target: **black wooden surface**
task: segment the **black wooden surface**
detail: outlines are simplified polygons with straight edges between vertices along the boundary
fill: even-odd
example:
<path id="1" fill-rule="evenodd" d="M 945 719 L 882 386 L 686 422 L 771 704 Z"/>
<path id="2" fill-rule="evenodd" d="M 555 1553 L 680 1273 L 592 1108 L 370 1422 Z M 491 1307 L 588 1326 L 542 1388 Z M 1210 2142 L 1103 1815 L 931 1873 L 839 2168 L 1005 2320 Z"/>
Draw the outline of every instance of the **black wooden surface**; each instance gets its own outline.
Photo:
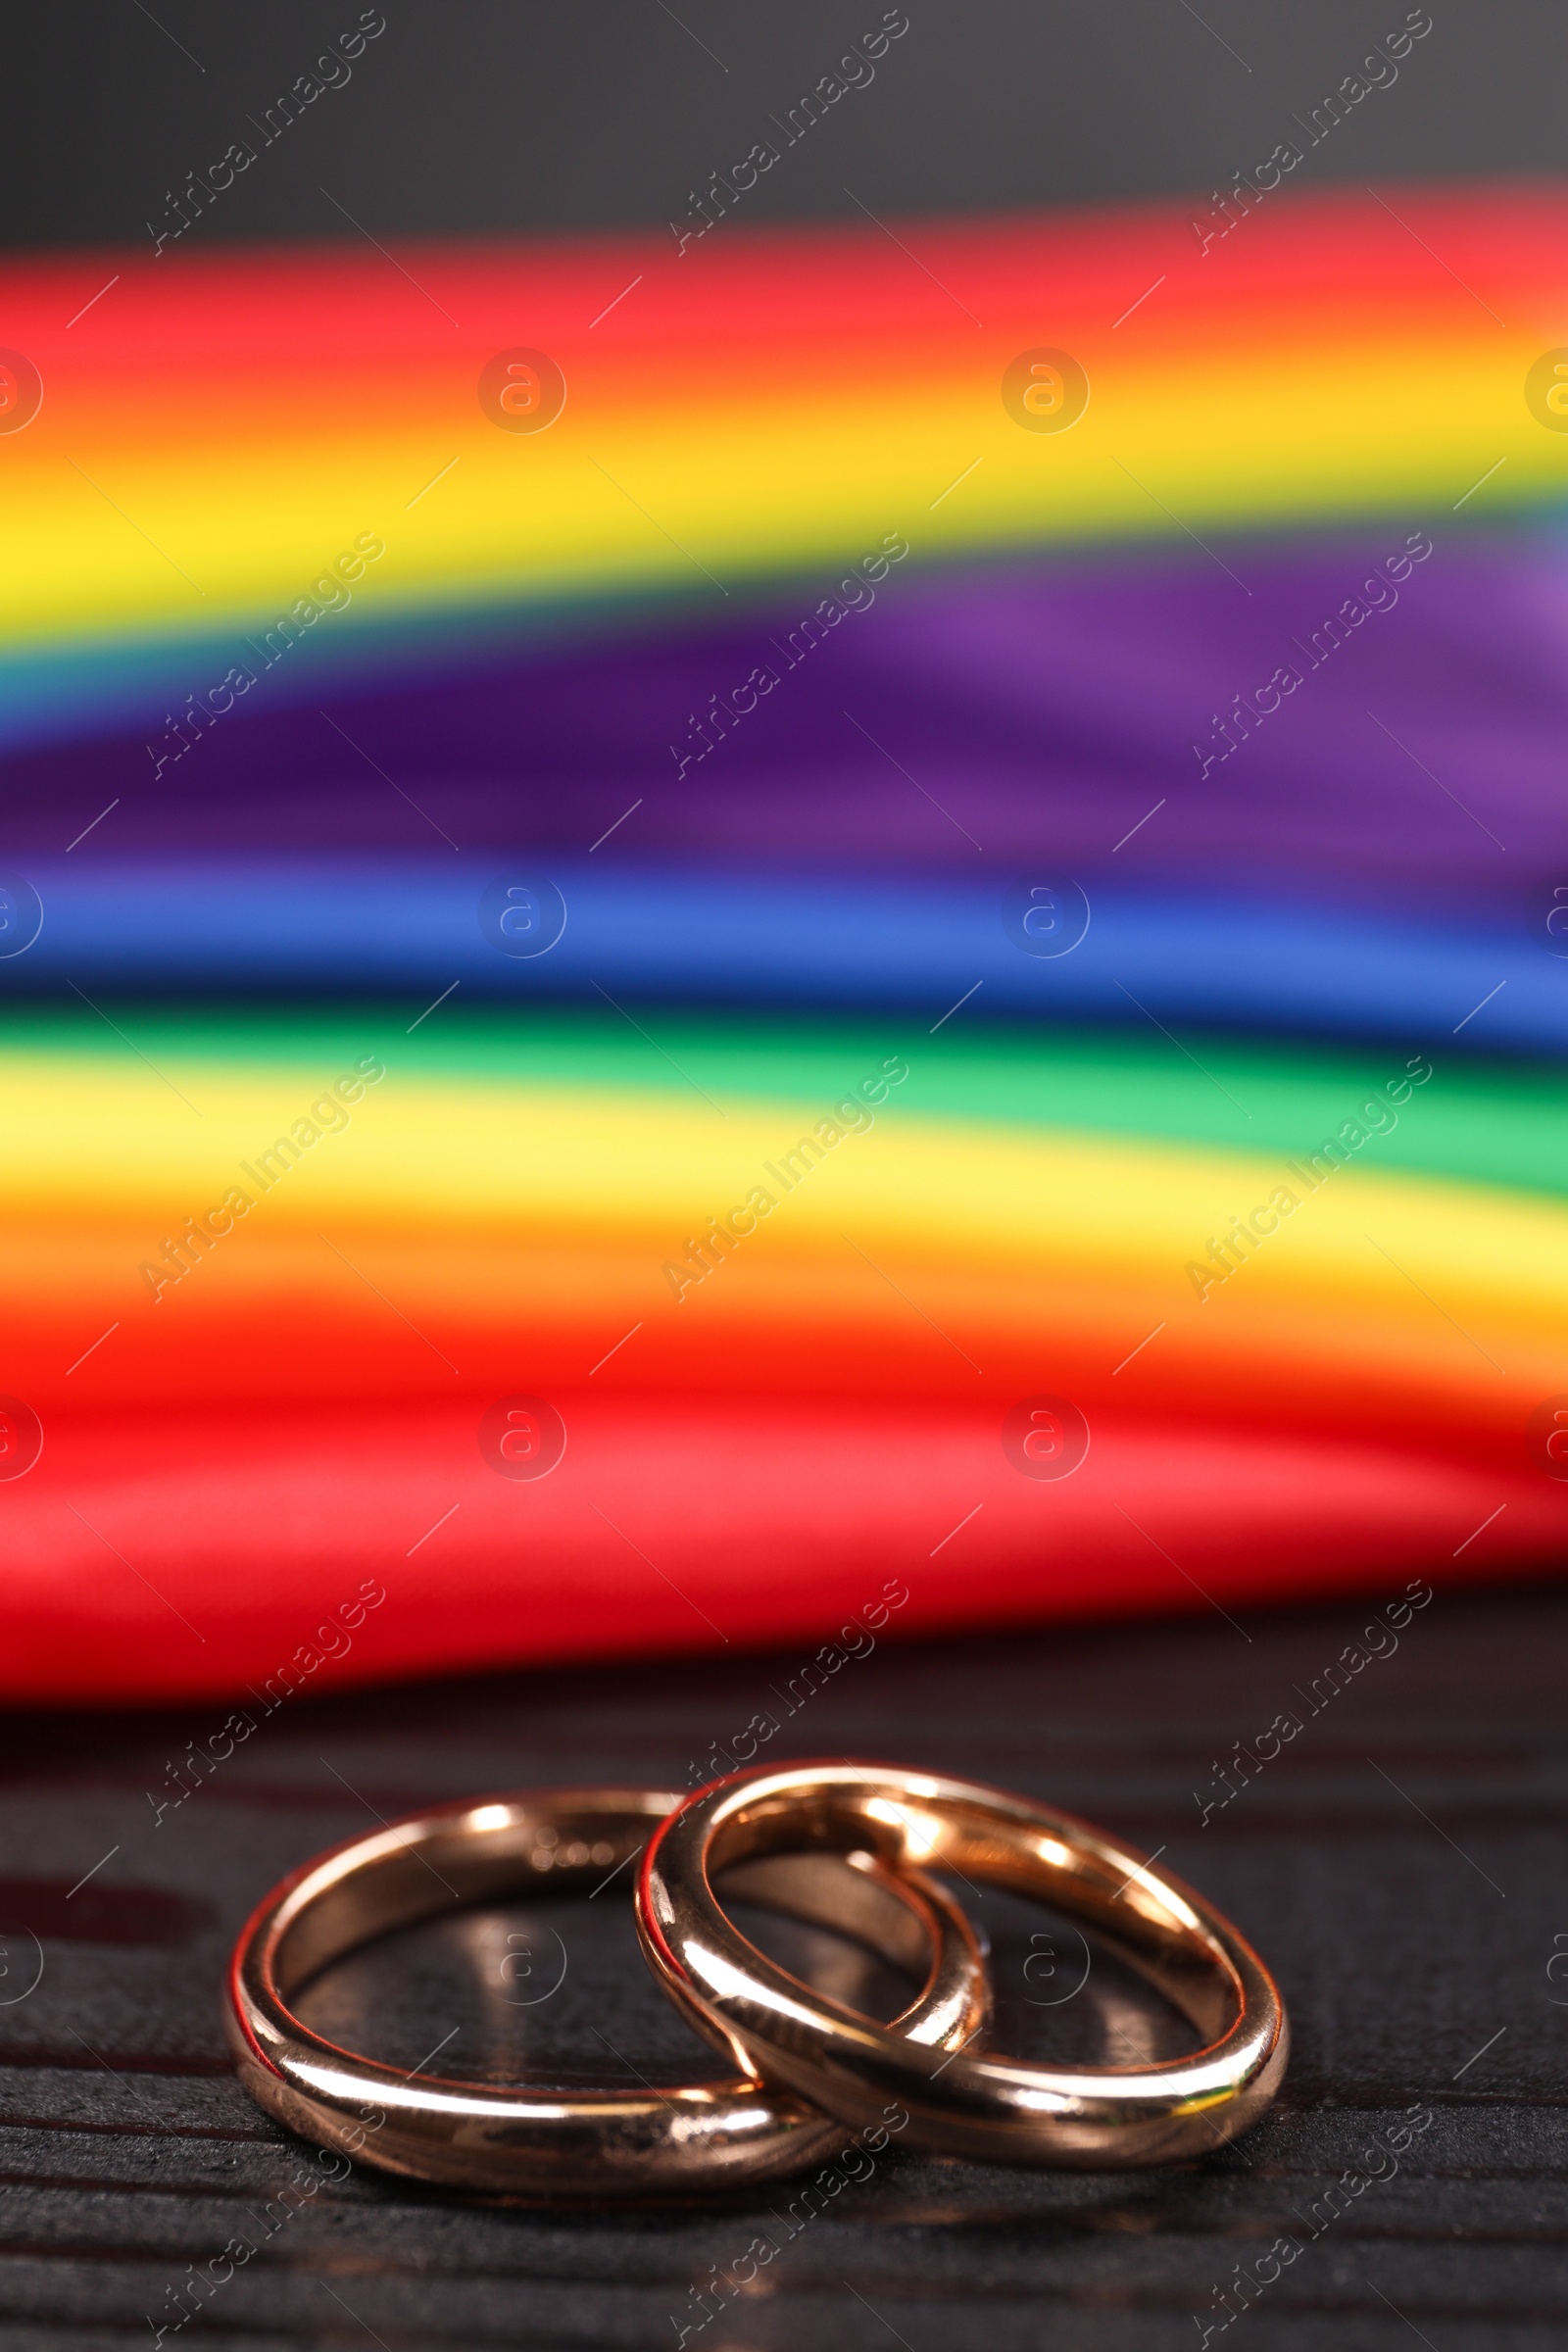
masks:
<path id="1" fill-rule="evenodd" d="M 1198 1622 L 877 1650 L 809 1703 L 768 1753 L 858 1754 L 960 1771 L 1055 1799 L 1165 1856 L 1226 1908 L 1276 1968 L 1292 2010 L 1297 2055 L 1274 2116 L 1237 2148 L 1170 2173 L 1075 2177 L 1004 2171 L 889 2152 L 791 2238 L 783 2223 L 798 2183 L 625 2211 L 515 2209 L 407 2186 L 364 2168 L 322 2188 L 166 2343 L 281 2352 L 305 2345 L 652 2347 L 801 2352 L 902 2343 L 911 2352 L 1135 2351 L 1215 2345 L 1539 2352 L 1568 2341 L 1568 1849 L 1564 1836 L 1568 1596 L 1438 1600 L 1204 1827 L 1195 1792 L 1213 1793 L 1213 1762 L 1259 1734 L 1355 1635 L 1366 1614 L 1349 1603 L 1288 1618 Z M 691 1760 L 744 1727 L 794 1656 L 564 1672 L 317 1699 L 268 1723 L 182 1806 L 156 1823 L 146 1793 L 224 1714 L 12 1719 L 5 1731 L 0 1898 L 0 2343 L 18 2352 L 145 2345 L 183 2309 L 174 2291 L 313 2160 L 246 2101 L 224 2058 L 218 1989 L 229 1939 L 254 1900 L 293 1863 L 360 1828 L 432 1798 L 555 1782 L 685 1783 Z M 712 2074 L 637 1961 L 625 1892 L 434 1925 L 344 1963 L 309 1996 L 331 2030 L 411 2068 L 447 2036 L 440 2071 L 500 2074 L 523 2062 L 563 2080 Z M 1102 1952 L 1093 1959 L 1060 1922 L 958 1888 L 990 1931 L 1004 2035 L 1019 2051 L 1083 2056 L 1170 2047 L 1172 2027 Z M 898 1990 L 833 1938 L 771 1923 L 777 1950 L 887 2010 Z M 1303 2250 L 1227 2328 L 1214 2296 L 1284 2234 Z M 1354 2167 L 1384 2173 L 1314 2236 L 1311 2206 Z M 1392 2169 L 1361 2157 L 1413 2105 L 1432 2119 Z M 748 2294 L 713 2290 L 760 2233 L 782 2245 Z"/>

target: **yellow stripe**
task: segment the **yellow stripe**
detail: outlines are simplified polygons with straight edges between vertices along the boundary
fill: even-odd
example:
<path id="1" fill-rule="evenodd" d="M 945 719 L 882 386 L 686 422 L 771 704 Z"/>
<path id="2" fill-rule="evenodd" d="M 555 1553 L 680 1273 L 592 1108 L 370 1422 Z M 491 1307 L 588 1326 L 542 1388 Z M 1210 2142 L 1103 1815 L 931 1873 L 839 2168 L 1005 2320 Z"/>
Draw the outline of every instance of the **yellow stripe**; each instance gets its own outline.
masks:
<path id="1" fill-rule="evenodd" d="M 183 1056 L 159 1063 L 169 1082 L 110 1060 L 74 1059 L 68 1072 L 42 1055 L 0 1055 L 7 1127 L 0 1205 L 17 1222 L 144 1224 L 150 1245 L 240 1185 L 258 1195 L 260 1218 L 276 1231 L 390 1231 L 640 1236 L 662 1259 L 762 1185 L 778 1201 L 749 1250 L 840 1251 L 845 1233 L 875 1257 L 881 1248 L 939 1266 L 1140 1280 L 1170 1299 L 1173 1312 L 1224 1316 L 1230 1298 L 1372 1305 L 1397 1322 L 1429 1322 L 1438 1310 L 1477 1333 L 1561 1334 L 1568 1326 L 1568 1204 L 1459 1183 L 1346 1167 L 1313 1193 L 1272 1158 L 1118 1138 L 917 1119 L 891 1101 L 871 1131 L 848 1134 L 790 1188 L 774 1170 L 821 1115 L 821 1104 L 728 1100 L 724 1118 L 694 1097 L 689 1110 L 662 1094 L 409 1082 L 392 1073 L 352 1108 L 350 1126 L 305 1148 L 267 1193 L 241 1170 L 308 1115 L 335 1071 L 263 1065 L 237 1081 L 224 1066 Z M 1185 1267 L 1284 1185 L 1302 1198 L 1232 1280 L 1200 1303 Z"/>
<path id="2" fill-rule="evenodd" d="M 43 435 L 13 456 L 7 492 L 12 557 L 0 585 L 0 607 L 19 644 L 41 643 L 63 629 L 248 623 L 287 608 L 360 531 L 379 531 L 389 551 L 355 592 L 362 616 L 403 604 L 702 583 L 669 532 L 727 586 L 779 567 L 846 564 L 897 527 L 918 552 L 1105 533 L 1169 535 L 1175 523 L 1237 525 L 1399 507 L 1432 528 L 1487 468 L 1506 460 L 1466 513 L 1559 493 L 1568 485 L 1568 438 L 1543 431 L 1526 411 L 1518 386 L 1537 346 L 1499 335 L 1494 348 L 1454 341 L 1226 353 L 1223 370 L 1198 353 L 1162 354 L 1144 370 L 1107 367 L 1079 424 L 1061 435 L 1024 433 L 1004 414 L 994 382 L 855 383 L 826 410 L 778 400 L 662 412 L 646 420 L 617 408 L 567 413 L 538 439 L 498 434 L 475 413 L 425 435 L 365 431 L 215 440 L 199 421 L 162 447 L 107 438 L 72 452 L 90 482 Z M 460 463 L 412 505 L 447 456 Z"/>

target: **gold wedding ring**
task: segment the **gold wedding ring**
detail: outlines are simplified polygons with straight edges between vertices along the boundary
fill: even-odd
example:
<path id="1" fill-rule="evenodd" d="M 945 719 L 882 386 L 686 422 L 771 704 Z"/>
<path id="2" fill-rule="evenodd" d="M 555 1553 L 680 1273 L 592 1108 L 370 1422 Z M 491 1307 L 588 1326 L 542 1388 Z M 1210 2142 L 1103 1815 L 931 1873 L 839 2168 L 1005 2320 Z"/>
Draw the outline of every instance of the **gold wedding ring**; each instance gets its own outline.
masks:
<path id="1" fill-rule="evenodd" d="M 1251 1947 L 1200 1894 L 1098 1830 L 1051 1807 L 969 1782 L 893 1768 L 835 1762 L 750 1770 L 702 1788 L 653 1833 L 637 1887 L 637 1921 L 645 1953 L 669 1994 L 709 2037 L 744 2047 L 763 2079 L 858 2128 L 874 2123 L 894 2101 L 909 2115 L 900 2144 L 985 2161 L 1079 2169 L 1116 2169 L 1189 2160 L 1245 2132 L 1271 2102 L 1288 2063 L 1289 2028 L 1277 1986 Z M 1038 1898 L 1094 1927 L 1191 2022 L 1203 2045 L 1187 2058 L 1119 2068 L 1057 2068 L 915 2041 L 816 1993 L 759 1952 L 727 1919 L 712 1881 L 739 1863 L 787 1851 L 873 1853 L 898 1874 L 930 1868 Z"/>
<path id="2" fill-rule="evenodd" d="M 1046 1805 L 966 1781 L 889 1767 L 839 1762 L 744 1771 L 688 1796 L 625 1789 L 546 1791 L 439 1805 L 312 1860 L 267 1897 L 241 1935 L 230 1970 L 227 2025 L 242 2082 L 269 2113 L 311 2139 L 400 2174 L 464 2187 L 537 2197 L 637 2195 L 744 2183 L 813 2164 L 850 2131 L 883 2131 L 895 2112 L 903 2145 L 993 2162 L 1080 2169 L 1125 2168 L 1188 2160 L 1246 2132 L 1273 2099 L 1287 2065 L 1289 2029 L 1277 1986 L 1250 1945 L 1199 1894 L 1101 1831 Z M 288 2005 L 320 1970 L 368 1938 L 476 1903 L 554 1887 L 596 1890 L 646 1847 L 635 1896 L 639 1938 L 659 1983 L 736 2072 L 724 2081 L 632 2093 L 470 2082 L 401 2071 L 344 2049 L 308 2028 Z M 931 1871 L 1039 1898 L 1092 1927 L 1188 2019 L 1202 2046 L 1178 2060 L 1091 2068 L 1030 2064 L 969 2047 L 989 2016 L 990 1985 L 974 1932 Z M 724 1904 L 740 1897 L 850 1936 L 922 1984 L 918 1997 L 892 2025 L 881 2025 L 805 1984 L 759 1951 L 728 1919 Z"/>
<path id="3" fill-rule="evenodd" d="M 733 2185 L 807 2166 L 844 2138 L 840 2123 L 788 2092 L 764 2089 L 746 2048 L 721 2025 L 704 2024 L 737 2070 L 729 2080 L 637 2093 L 500 2085 L 405 2073 L 341 2048 L 306 2027 L 288 2005 L 311 1977 L 370 1937 L 478 1902 L 556 1888 L 594 1888 L 642 1849 L 653 1828 L 682 1802 L 678 1794 L 599 1788 L 516 1794 L 435 1807 L 315 1858 L 269 1894 L 240 1935 L 230 1969 L 226 2024 L 241 2082 L 262 2107 L 305 2137 L 396 2173 L 452 2185 L 533 2196 L 625 2195 Z M 891 1869 L 870 1855 L 783 1854 L 733 1875 L 725 1890 L 851 1936 L 923 1984 L 892 2030 L 940 2053 L 957 2050 L 986 2021 L 989 1988 L 974 1933 L 950 1895 L 914 1872 Z"/>

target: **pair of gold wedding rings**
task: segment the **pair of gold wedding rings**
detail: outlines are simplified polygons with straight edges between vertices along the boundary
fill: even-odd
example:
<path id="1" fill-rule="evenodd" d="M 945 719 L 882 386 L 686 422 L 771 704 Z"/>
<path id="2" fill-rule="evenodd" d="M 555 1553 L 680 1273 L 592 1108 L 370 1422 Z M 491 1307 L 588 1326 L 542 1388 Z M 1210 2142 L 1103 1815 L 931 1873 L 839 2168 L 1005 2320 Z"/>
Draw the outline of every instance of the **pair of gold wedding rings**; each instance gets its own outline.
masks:
<path id="1" fill-rule="evenodd" d="M 979 1784 L 898 1768 L 837 1761 L 744 1771 L 681 1797 L 640 1789 L 543 1790 L 437 1806 L 312 1860 L 266 1898 L 238 1939 L 228 1984 L 228 2029 L 241 2079 L 258 2103 L 298 2133 L 394 2172 L 450 2185 L 531 2198 L 631 2196 L 732 2186 L 810 2165 L 850 2132 L 900 2132 L 900 2145 L 983 2161 L 1073 2169 L 1117 2169 L 1191 2160 L 1248 2130 L 1274 2096 L 1288 2061 L 1288 2023 L 1274 1980 L 1240 1934 L 1194 1890 L 1074 1816 Z M 662 1989 L 734 2069 L 727 2079 L 667 2090 L 568 2092 L 407 2074 L 341 2048 L 306 2028 L 288 2003 L 321 1968 L 369 1938 L 467 1904 L 594 1886 L 642 1853 L 634 1899 L 641 1946 Z M 1203 2046 L 1179 2060 L 1095 2070 L 1027 2064 L 977 2049 L 991 2011 L 986 1957 L 966 1917 L 933 1873 L 1039 1898 L 1094 1928 L 1192 2023 Z M 742 1898 L 849 1935 L 922 1984 L 913 2004 L 885 2026 L 810 1988 L 745 1939 L 722 1905 Z"/>

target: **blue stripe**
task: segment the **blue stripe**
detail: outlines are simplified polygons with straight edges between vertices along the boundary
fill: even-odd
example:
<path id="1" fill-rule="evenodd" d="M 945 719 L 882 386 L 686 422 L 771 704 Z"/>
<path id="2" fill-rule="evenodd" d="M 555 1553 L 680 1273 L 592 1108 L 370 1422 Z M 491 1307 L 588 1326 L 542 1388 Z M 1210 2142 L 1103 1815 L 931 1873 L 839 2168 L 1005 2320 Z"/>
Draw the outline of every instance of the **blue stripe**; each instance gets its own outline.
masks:
<path id="1" fill-rule="evenodd" d="M 1091 884 L 1092 922 L 1080 945 L 1059 957 L 1023 953 L 1004 928 L 1003 890 L 923 874 L 896 877 L 573 862 L 479 869 L 454 857 L 450 867 L 322 860 L 34 865 L 27 876 L 44 902 L 43 929 L 25 953 L 0 959 L 0 997 L 63 993 L 68 980 L 86 992 L 405 993 L 419 1004 L 459 981 L 470 998 L 674 1001 L 821 1008 L 894 1004 L 934 1023 L 971 990 L 957 1020 L 979 1014 L 1193 1023 L 1346 1035 L 1392 1034 L 1430 1047 L 1457 1035 L 1463 1046 L 1555 1051 L 1568 1046 L 1568 960 L 1515 927 L 1423 927 L 1373 913 Z M 534 958 L 505 955 L 481 929 L 480 896 L 494 881 L 549 879 L 563 894 L 568 916 L 559 943 Z"/>

